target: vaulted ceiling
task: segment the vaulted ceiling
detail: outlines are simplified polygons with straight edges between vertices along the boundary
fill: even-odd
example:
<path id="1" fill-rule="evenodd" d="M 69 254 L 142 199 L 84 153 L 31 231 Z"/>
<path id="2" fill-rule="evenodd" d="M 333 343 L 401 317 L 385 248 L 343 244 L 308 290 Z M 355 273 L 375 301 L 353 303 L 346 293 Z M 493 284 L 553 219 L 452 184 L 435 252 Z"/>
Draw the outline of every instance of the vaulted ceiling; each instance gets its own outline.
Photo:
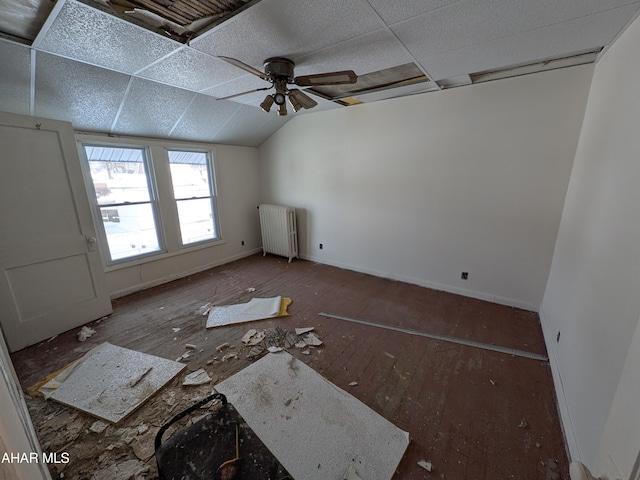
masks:
<path id="1" fill-rule="evenodd" d="M 102 0 L 4 0 L 0 15 L 0 111 L 71 121 L 75 130 L 254 146 L 258 145 L 294 116 L 330 109 L 358 108 L 356 104 L 468 85 L 479 81 L 565 65 L 593 61 L 639 13 L 640 2 L 627 0 L 484 0 Z M 277 56 L 294 60 L 296 76 L 340 70 L 353 70 L 362 78 L 353 89 L 309 93 L 320 105 L 310 110 L 291 111 L 285 116 L 265 112 L 258 107 L 268 92 L 261 91 L 224 100 L 218 98 L 270 86 L 267 82 L 218 57 L 232 57 L 261 70 L 264 59 Z"/>

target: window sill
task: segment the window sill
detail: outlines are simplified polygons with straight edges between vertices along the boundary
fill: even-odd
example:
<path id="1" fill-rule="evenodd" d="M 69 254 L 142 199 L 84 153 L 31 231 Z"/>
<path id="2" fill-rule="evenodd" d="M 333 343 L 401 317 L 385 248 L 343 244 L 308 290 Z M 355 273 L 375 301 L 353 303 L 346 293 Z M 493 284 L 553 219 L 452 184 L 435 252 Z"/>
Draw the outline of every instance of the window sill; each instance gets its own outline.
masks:
<path id="1" fill-rule="evenodd" d="M 205 249 L 225 244 L 226 240 L 220 239 L 195 245 L 185 246 L 179 249 L 168 252 L 161 252 L 150 254 L 147 256 L 133 259 L 109 265 L 104 266 L 105 273 L 107 273 L 119 270 L 137 266 L 182 255 L 188 253 Z"/>

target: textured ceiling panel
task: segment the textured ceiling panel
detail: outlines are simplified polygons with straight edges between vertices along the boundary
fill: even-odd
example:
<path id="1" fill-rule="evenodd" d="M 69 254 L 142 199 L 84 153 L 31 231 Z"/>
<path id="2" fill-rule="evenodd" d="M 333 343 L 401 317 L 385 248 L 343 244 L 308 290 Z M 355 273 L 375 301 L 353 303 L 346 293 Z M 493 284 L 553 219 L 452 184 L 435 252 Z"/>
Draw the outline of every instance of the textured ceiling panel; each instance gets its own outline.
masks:
<path id="1" fill-rule="evenodd" d="M 257 133 L 264 124 L 270 120 L 270 116 L 275 114 L 270 114 L 263 111 L 259 108 L 243 105 L 235 113 L 231 118 L 215 135 L 212 140 L 217 143 L 250 146 L 257 146 L 266 138 L 264 133 L 258 135 Z"/>
<path id="2" fill-rule="evenodd" d="M 432 11 L 447 5 L 460 2 L 462 0 L 398 0 L 391 2 L 387 0 L 367 0 L 388 25 Z"/>
<path id="3" fill-rule="evenodd" d="M 130 85 L 122 109 L 112 133 L 154 137 L 167 137 L 180 117 L 187 109 L 196 94 L 192 92 L 146 80 L 133 78 Z"/>
<path id="4" fill-rule="evenodd" d="M 241 69 L 237 69 L 244 74 L 232 82 L 228 82 L 203 91 L 201 93 L 219 98 L 228 96 L 257 89 L 258 88 L 271 87 L 270 83 L 253 75 L 244 73 Z M 251 101 L 250 96 L 251 95 L 243 96 L 233 98 L 232 100 L 239 103 L 246 103 Z M 263 98 L 267 91 L 261 94 Z"/>
<path id="5" fill-rule="evenodd" d="M 214 136 L 235 113 L 241 106 L 237 103 L 226 101 L 219 101 L 212 97 L 200 94 L 196 94 L 198 95 L 184 114 L 170 136 L 175 139 L 208 142 L 211 142 Z"/>
<path id="6" fill-rule="evenodd" d="M 72 0 L 66 0 L 61 7 L 56 7 L 52 14 L 56 17 L 47 28 L 45 27 L 34 43 L 35 48 L 125 73 L 133 73 L 178 48 L 180 44 L 101 11 Z"/>
<path id="7" fill-rule="evenodd" d="M 549 58 L 570 54 L 581 50 L 596 49 L 609 43 L 638 8 L 634 6 L 629 6 L 528 32 L 519 35 L 503 38 L 484 44 L 476 45 L 431 57 L 417 59 L 424 65 L 435 80 L 452 77 L 459 75 L 494 70 L 518 64 L 532 63 Z"/>
<path id="8" fill-rule="evenodd" d="M 210 56 L 199 51 L 186 47 L 173 54 L 141 72 L 140 76 L 194 91 L 200 91 L 246 74 L 245 72 L 226 62 Z"/>
<path id="9" fill-rule="evenodd" d="M 296 59 L 295 75 L 303 75 L 341 70 L 353 70 L 359 75 L 372 72 L 407 63 L 412 62 L 413 58 L 391 32 L 385 29 L 350 40 L 343 43 Z"/>
<path id="10" fill-rule="evenodd" d="M 125 93 L 130 76 L 44 53 L 38 52 L 36 56 L 36 77 L 35 116 L 68 121 L 72 122 L 75 129 L 88 131 L 109 132 Z"/>
<path id="11" fill-rule="evenodd" d="M 0 40 L 0 72 L 0 111 L 28 115 L 30 108 L 30 49 L 25 46 L 11 43 L 6 41 Z"/>
<path id="12" fill-rule="evenodd" d="M 582 2 L 559 2 L 555 0 L 499 0 L 501 1 L 483 2 L 464 1 L 438 10 L 432 13 L 402 23 L 391 28 L 406 47 L 417 57 L 423 58 L 525 32 L 598 13 L 603 9 L 602 2 L 593 0 Z M 606 4 L 608 8 L 631 2 L 627 0 L 614 0 Z"/>
<path id="13" fill-rule="evenodd" d="M 382 27 L 382 22 L 365 0 L 262 0 L 261 2 L 239 14 L 234 18 L 191 42 L 191 46 L 215 56 L 222 55 L 233 57 L 261 70 L 263 62 L 266 58 L 276 56 L 295 57 L 309 53 Z"/>

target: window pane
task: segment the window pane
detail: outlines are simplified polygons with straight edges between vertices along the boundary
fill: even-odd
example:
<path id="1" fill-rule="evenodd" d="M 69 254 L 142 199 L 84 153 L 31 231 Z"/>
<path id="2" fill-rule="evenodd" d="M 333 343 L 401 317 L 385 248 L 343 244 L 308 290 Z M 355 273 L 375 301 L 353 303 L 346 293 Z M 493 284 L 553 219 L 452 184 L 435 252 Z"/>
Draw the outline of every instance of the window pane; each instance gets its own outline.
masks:
<path id="1" fill-rule="evenodd" d="M 134 205 L 121 205 L 116 208 L 106 207 L 100 207 L 110 255 L 113 261 L 158 251 L 160 250 L 151 203 Z"/>
<path id="2" fill-rule="evenodd" d="M 183 245 L 194 243 L 206 240 L 210 240 L 217 237 L 213 220 L 211 199 L 207 198 L 205 199 L 190 199 L 177 201 L 178 213 Z"/>
<path id="3" fill-rule="evenodd" d="M 104 205 L 139 202 L 149 202 L 151 198 L 144 159 L 144 150 L 136 148 L 118 148 L 91 146 L 84 146 L 89 162 L 90 170 L 98 203 Z"/>
<path id="4" fill-rule="evenodd" d="M 175 200 L 194 198 L 210 197 L 212 193 L 209 181 L 209 165 L 207 154 L 202 152 L 191 152 L 169 151 L 169 159 Z"/>

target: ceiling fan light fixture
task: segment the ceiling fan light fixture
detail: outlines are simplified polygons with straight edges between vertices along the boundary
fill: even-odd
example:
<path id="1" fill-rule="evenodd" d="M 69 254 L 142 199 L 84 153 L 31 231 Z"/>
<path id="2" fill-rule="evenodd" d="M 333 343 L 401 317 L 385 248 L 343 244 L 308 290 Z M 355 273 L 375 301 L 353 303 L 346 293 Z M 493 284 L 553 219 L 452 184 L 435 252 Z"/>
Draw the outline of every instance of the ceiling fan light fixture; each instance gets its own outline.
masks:
<path id="1" fill-rule="evenodd" d="M 280 116 L 286 116 L 287 114 L 286 104 L 282 103 L 283 104 L 278 105 L 277 115 Z"/>
<path id="2" fill-rule="evenodd" d="M 274 102 L 274 99 L 272 95 L 267 95 L 264 100 L 260 105 L 261 108 L 267 113 L 269 113 L 272 106 Z"/>
<path id="3" fill-rule="evenodd" d="M 276 92 L 273 96 L 274 102 L 275 100 L 276 105 L 281 106 L 285 104 L 285 94 L 281 92 Z"/>
<path id="4" fill-rule="evenodd" d="M 291 92 L 288 97 L 289 102 L 294 111 L 297 112 L 303 107 L 302 105 L 297 98 L 297 96 Z"/>

